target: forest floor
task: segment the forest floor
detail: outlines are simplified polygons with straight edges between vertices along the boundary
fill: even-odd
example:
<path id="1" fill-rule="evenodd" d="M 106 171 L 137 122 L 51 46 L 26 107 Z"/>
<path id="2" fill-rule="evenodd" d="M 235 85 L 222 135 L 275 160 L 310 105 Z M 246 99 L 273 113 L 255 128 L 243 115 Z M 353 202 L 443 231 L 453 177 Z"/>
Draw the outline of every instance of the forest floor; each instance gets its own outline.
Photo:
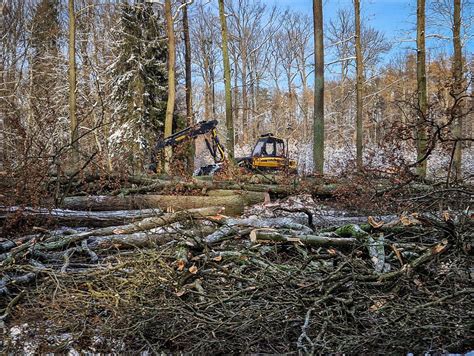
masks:
<path id="1" fill-rule="evenodd" d="M 0 344 L 1 353 L 86 352 L 147 352 L 246 353 L 397 352 L 463 352 L 473 350 L 473 240 L 472 185 L 425 184 L 384 179 L 330 179 L 269 176 L 250 176 L 239 181 L 218 177 L 211 179 L 177 179 L 150 177 L 100 177 L 88 176 L 72 182 L 57 180 L 51 183 L 59 191 L 68 191 L 68 196 L 55 201 L 44 200 L 43 208 L 8 205 L 0 208 L 3 236 L 0 240 L 0 321 L 4 337 Z"/>

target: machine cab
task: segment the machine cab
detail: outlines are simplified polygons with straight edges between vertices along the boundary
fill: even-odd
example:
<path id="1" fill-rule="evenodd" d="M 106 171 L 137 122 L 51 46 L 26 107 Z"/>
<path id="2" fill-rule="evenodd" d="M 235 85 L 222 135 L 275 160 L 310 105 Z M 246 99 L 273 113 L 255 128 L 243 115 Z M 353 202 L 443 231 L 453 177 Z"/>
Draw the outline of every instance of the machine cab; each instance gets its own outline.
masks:
<path id="1" fill-rule="evenodd" d="M 262 135 L 257 142 L 252 152 L 252 157 L 285 157 L 286 155 L 285 149 L 285 145 L 283 140 L 275 137 L 271 133 L 267 133 L 269 134 Z"/>

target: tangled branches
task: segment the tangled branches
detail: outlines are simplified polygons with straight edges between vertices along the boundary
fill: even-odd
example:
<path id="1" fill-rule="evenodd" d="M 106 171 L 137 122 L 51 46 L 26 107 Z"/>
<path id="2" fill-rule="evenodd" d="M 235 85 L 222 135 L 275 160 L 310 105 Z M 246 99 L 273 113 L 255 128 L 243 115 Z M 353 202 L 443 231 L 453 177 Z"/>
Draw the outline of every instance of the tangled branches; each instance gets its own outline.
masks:
<path id="1" fill-rule="evenodd" d="M 309 247 L 296 240 L 284 243 L 253 243 L 234 234 L 212 245 L 203 243 L 206 232 L 190 237 L 183 233 L 155 248 L 120 250 L 112 245 L 105 249 L 94 249 L 100 259 L 94 268 L 77 268 L 65 273 L 60 272 L 61 265 L 49 264 L 38 273 L 42 275 L 35 288 L 28 290 L 14 312 L 15 319 L 27 324 L 34 337 L 36 351 L 65 351 L 69 349 L 102 352 L 151 352 L 240 353 L 264 352 L 273 353 L 298 352 L 423 352 L 466 351 L 474 346 L 469 336 L 473 316 L 471 263 L 468 249 L 459 247 L 455 239 L 468 240 L 472 226 L 465 224 L 453 234 L 447 234 L 442 223 L 385 231 L 383 240 L 372 230 L 373 241 L 382 241 L 383 260 L 391 270 L 377 273 L 367 240 L 353 245 L 335 248 Z M 32 273 L 33 266 L 26 264 L 7 267 Z M 18 345 L 12 338 L 4 346 L 5 351 L 13 351 Z M 75 257 L 77 267 L 88 259 L 87 254 Z"/>

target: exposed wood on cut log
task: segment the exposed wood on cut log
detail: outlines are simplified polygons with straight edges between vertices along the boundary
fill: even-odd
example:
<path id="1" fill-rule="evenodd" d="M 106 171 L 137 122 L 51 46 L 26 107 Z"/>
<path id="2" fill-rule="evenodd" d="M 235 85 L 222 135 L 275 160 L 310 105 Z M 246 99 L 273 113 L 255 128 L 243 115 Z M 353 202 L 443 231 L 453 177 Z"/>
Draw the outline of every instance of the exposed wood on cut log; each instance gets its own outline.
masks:
<path id="1" fill-rule="evenodd" d="M 225 208 L 225 214 L 230 215 L 240 215 L 243 211 L 245 206 L 263 202 L 265 197 L 265 193 L 248 192 L 243 192 L 240 194 L 236 194 L 229 196 L 214 197 L 206 196 L 189 196 L 167 195 L 148 195 L 118 196 L 103 196 L 69 197 L 64 199 L 63 207 L 67 209 L 78 210 L 89 210 L 98 211 L 102 210 L 125 209 L 156 208 L 178 210 L 201 208 L 209 206 L 221 206 Z"/>

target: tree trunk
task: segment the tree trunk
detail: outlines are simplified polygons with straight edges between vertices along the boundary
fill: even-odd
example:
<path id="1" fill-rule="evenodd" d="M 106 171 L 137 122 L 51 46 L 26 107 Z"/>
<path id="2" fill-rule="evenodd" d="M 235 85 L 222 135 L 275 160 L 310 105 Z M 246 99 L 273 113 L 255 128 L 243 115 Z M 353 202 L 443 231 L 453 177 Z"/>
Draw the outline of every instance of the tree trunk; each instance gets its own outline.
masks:
<path id="1" fill-rule="evenodd" d="M 76 72 L 75 49 L 75 19 L 74 0 L 68 0 L 69 30 L 69 46 L 68 50 L 69 64 L 69 107 L 71 144 L 72 148 L 72 157 L 74 168 L 78 168 L 79 162 L 79 141 L 78 124 L 76 114 Z"/>
<path id="2" fill-rule="evenodd" d="M 131 234 L 142 231 L 145 231 L 172 224 L 179 221 L 190 219 L 197 219 L 208 216 L 219 214 L 221 209 L 216 207 L 209 207 L 200 209 L 190 209 L 190 210 L 164 214 L 162 216 L 146 218 L 137 222 L 129 224 L 117 226 L 105 227 L 89 231 L 75 233 L 71 235 L 65 236 L 60 239 L 54 236 L 46 240 L 40 244 L 36 244 L 36 239 L 33 239 L 14 248 L 8 252 L 0 255 L 0 267 L 13 263 L 16 255 L 33 248 L 35 252 L 40 252 L 61 249 L 75 243 L 80 242 L 93 236 L 103 236 Z"/>
<path id="3" fill-rule="evenodd" d="M 176 61 L 174 28 L 171 5 L 171 0 L 165 0 L 165 15 L 167 27 L 168 43 L 168 98 L 166 112 L 164 134 L 164 138 L 171 136 L 172 132 L 173 119 L 175 100 L 175 63 Z M 170 162 L 172 154 L 172 148 L 168 145 L 165 149 L 165 172 L 169 173 L 170 169 Z"/>
<path id="4" fill-rule="evenodd" d="M 419 110 L 416 128 L 417 160 L 420 161 L 425 156 L 427 143 L 426 140 L 426 127 L 425 123 L 427 111 L 427 95 L 426 72 L 425 33 L 425 0 L 417 0 L 417 80 L 418 102 L 418 110 Z M 417 167 L 417 173 L 420 178 L 426 179 L 427 161 L 425 158 Z"/>
<path id="5" fill-rule="evenodd" d="M 361 44 L 360 15 L 360 0 L 354 0 L 355 22 L 355 35 L 356 57 L 356 70 L 357 74 L 356 85 L 356 159 L 358 172 L 362 170 L 363 162 L 363 110 L 362 95 L 363 97 L 363 62 Z"/>
<path id="6" fill-rule="evenodd" d="M 211 120 L 212 118 L 212 105 L 211 84 L 210 75 L 209 77 L 210 70 L 208 54 L 207 52 L 204 52 L 203 66 L 204 66 L 203 70 L 204 74 L 204 116 L 205 120 Z"/>
<path id="7" fill-rule="evenodd" d="M 192 79 L 191 56 L 191 46 L 189 30 L 188 13 L 186 2 L 186 0 L 181 0 L 185 5 L 183 9 L 183 32 L 185 47 L 185 71 L 186 93 L 186 102 L 187 126 L 192 126 L 194 122 L 193 114 L 192 95 Z M 187 159 L 188 163 L 188 170 L 191 174 L 194 170 L 194 163 L 195 145 L 194 141 L 189 142 Z"/>
<path id="8" fill-rule="evenodd" d="M 244 144 L 248 142 L 249 123 L 248 122 L 248 109 L 247 86 L 247 52 L 246 43 L 244 42 L 241 48 L 241 61 L 242 75 L 241 79 L 242 95 L 242 140 Z"/>
<path id="9" fill-rule="evenodd" d="M 8 208 L 0 208 L 0 222 L 2 223 L 13 214 L 23 217 L 30 223 L 37 225 L 61 225 L 73 227 L 77 226 L 100 227 L 119 225 L 149 217 L 158 215 L 162 211 L 156 209 L 134 210 L 102 211 L 97 212 L 56 209 L 52 209 L 21 207 L 10 207 Z"/>
<path id="10" fill-rule="evenodd" d="M 231 83 L 230 66 L 228 50 L 227 37 L 227 26 L 224 9 L 224 0 L 219 0 L 219 11 L 221 27 L 222 41 L 223 64 L 224 68 L 225 95 L 226 109 L 226 122 L 227 134 L 226 147 L 229 158 L 232 159 L 234 158 L 234 125 L 232 115 L 232 104 Z"/>
<path id="11" fill-rule="evenodd" d="M 454 88 L 455 98 L 457 101 L 461 95 L 462 97 L 463 85 L 463 76 L 462 51 L 460 34 L 461 22 L 461 0 L 454 0 L 453 33 L 454 60 L 453 67 Z M 455 118 L 453 123 L 453 133 L 456 140 L 455 145 L 456 145 L 454 154 L 453 167 L 456 181 L 462 178 L 462 171 L 461 167 L 462 155 L 462 141 L 460 141 L 462 134 L 462 118 L 463 114 L 464 100 L 461 99 L 456 105 L 454 114 Z"/>
<path id="12" fill-rule="evenodd" d="M 315 80 L 314 103 L 314 112 L 313 135 L 314 139 L 313 148 L 313 153 L 314 171 L 319 174 L 323 174 L 324 160 L 324 57 L 323 34 L 323 19 L 322 0 L 313 0 L 314 31 L 315 41 Z"/>
<path id="13" fill-rule="evenodd" d="M 225 215 L 238 215 L 242 214 L 245 206 L 264 202 L 264 193 L 259 194 L 255 192 L 249 193 L 244 193 L 240 194 L 235 194 L 228 196 L 200 196 L 166 195 L 134 195 L 122 197 L 118 196 L 85 196 L 69 197 L 65 198 L 62 207 L 66 209 L 77 210 L 105 211 L 110 210 L 146 209 L 157 208 L 164 210 L 168 209 L 179 210 L 212 206 L 216 206 L 225 207 Z"/>
<path id="14" fill-rule="evenodd" d="M 316 235 L 297 235 L 289 233 L 286 234 L 277 232 L 274 229 L 270 230 L 255 229 L 250 233 L 250 237 L 253 242 L 271 241 L 278 242 L 285 242 L 300 243 L 311 246 L 324 247 L 334 246 L 335 247 L 352 247 L 358 243 L 357 238 L 349 238 L 332 236 Z"/>

